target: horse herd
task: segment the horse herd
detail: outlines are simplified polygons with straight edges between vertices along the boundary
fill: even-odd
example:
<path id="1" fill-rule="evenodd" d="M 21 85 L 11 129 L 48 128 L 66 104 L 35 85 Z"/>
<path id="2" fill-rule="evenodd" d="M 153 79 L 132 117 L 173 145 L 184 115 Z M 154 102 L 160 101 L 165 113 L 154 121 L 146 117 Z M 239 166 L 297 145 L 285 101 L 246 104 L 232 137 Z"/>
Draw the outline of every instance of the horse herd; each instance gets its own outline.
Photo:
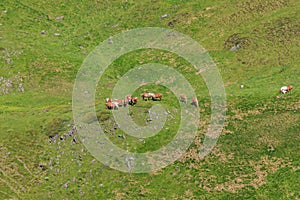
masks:
<path id="1" fill-rule="evenodd" d="M 136 105 L 138 101 L 138 97 L 132 97 L 132 95 L 128 94 L 130 95 L 126 95 L 124 99 L 116 99 L 106 98 L 106 109 L 113 110 L 115 110 L 119 108 L 120 107 L 127 107 L 125 106 L 129 105 L 133 106 Z M 156 93 L 142 93 L 141 96 L 144 101 L 153 100 L 153 101 L 162 100 L 163 95 L 160 93 L 154 94 Z M 180 97 L 180 101 L 187 104 L 187 97 L 185 94 L 181 94 Z M 191 105 L 198 107 L 198 101 L 196 97 L 193 97 L 192 100 Z"/>
<path id="2" fill-rule="evenodd" d="M 138 97 L 132 97 L 132 95 L 126 95 L 125 99 L 114 99 L 106 98 L 106 108 L 110 110 L 114 109 L 114 110 L 119 108 L 120 107 L 126 107 L 129 103 L 129 105 L 133 105 L 137 104 L 138 100 Z"/>
<path id="3" fill-rule="evenodd" d="M 132 105 L 132 106 L 136 105 L 138 101 L 138 97 L 132 97 L 132 95 L 126 95 L 124 99 L 114 99 L 106 98 L 106 108 L 110 110 L 114 110 L 119 108 L 120 107 L 125 107 L 128 105 Z M 154 94 L 156 93 L 142 93 L 141 96 L 144 101 L 148 101 L 151 100 L 155 101 L 158 100 L 162 100 L 163 95 L 160 93 Z M 294 88 L 291 85 L 287 86 L 283 86 L 279 91 L 280 93 L 285 94 L 292 91 L 291 90 Z M 180 94 L 179 101 L 186 104 L 188 103 L 188 99 L 186 94 Z M 192 97 L 191 101 L 191 105 L 197 107 L 199 106 L 198 101 L 196 97 Z"/>

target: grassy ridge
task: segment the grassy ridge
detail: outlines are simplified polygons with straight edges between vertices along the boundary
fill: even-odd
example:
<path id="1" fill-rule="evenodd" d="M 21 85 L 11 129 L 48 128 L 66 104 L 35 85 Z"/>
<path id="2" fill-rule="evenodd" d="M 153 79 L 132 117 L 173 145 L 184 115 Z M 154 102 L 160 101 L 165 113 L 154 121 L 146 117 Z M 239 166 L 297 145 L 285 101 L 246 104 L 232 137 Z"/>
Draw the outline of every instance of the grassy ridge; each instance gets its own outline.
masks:
<path id="1" fill-rule="evenodd" d="M 0 199 L 143 199 L 246 199 L 296 199 L 300 197 L 299 189 L 299 129 L 299 95 L 299 78 L 300 6 L 296 0 L 246 1 L 149 1 L 49 1 L 0 1 L 0 76 L 9 79 L 13 77 L 19 72 L 23 80 L 24 94 L 14 90 L 0 97 Z M 226 126 L 213 152 L 203 160 L 199 160 L 197 153 L 208 126 L 210 110 L 210 97 L 201 76 L 196 76 L 191 66 L 181 58 L 168 52 L 153 50 L 136 51 L 121 57 L 112 64 L 99 82 L 97 90 L 97 115 L 101 122 L 109 131 L 113 124 L 110 111 L 104 110 L 104 98 L 111 94 L 111 89 L 120 77 L 130 69 L 144 63 L 155 62 L 172 66 L 186 77 L 194 87 L 199 99 L 201 119 L 198 135 L 186 154 L 172 165 L 151 174 L 127 174 L 110 169 L 93 158 L 81 143 L 74 143 L 71 136 L 49 144 L 49 136 L 66 134 L 73 126 L 71 104 L 72 87 L 78 70 L 85 57 L 101 42 L 109 37 L 126 30 L 142 27 L 161 27 L 172 28 L 189 36 L 197 41 L 208 51 L 221 72 L 227 93 L 227 119 Z M 171 140 L 176 127 L 171 125 L 178 119 L 178 115 L 166 124 L 169 129 L 144 142 L 126 135 L 125 139 L 117 137 L 124 132 L 120 130 L 108 132 L 109 138 L 120 147 L 142 152 L 154 150 Z M 178 103 L 168 90 L 150 86 L 136 90 L 136 95 L 151 89 L 164 92 L 166 97 L 162 102 L 165 107 L 171 110 L 178 108 Z M 139 102 L 139 105 L 131 110 L 133 118 L 137 123 L 144 124 L 147 116 L 143 111 L 158 102 Z M 277 99 L 279 87 L 290 84 L 294 86 L 294 92 Z M 241 48 L 236 51 L 229 51 L 236 44 Z M 239 88 L 240 84 L 245 84 L 244 90 Z M 160 19 L 167 12 L 169 17 Z"/>

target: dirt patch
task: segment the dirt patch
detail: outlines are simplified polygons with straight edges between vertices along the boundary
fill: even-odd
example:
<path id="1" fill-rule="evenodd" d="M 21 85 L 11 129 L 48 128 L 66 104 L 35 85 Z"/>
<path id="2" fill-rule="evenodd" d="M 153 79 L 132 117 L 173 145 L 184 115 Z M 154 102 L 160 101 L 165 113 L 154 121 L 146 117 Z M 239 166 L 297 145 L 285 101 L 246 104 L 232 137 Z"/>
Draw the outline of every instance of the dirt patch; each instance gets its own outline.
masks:
<path id="1" fill-rule="evenodd" d="M 225 23 L 231 23 L 242 22 L 246 20 L 246 19 L 250 19 L 259 15 L 262 15 L 271 11 L 274 11 L 281 8 L 285 7 L 289 5 L 289 0 L 271 0 L 267 1 L 257 0 L 251 0 L 247 1 L 241 1 L 237 3 L 233 13 L 223 19 Z"/>
<path id="2" fill-rule="evenodd" d="M 271 157 L 267 156 L 263 156 L 259 161 L 249 161 L 248 165 L 253 168 L 253 173 L 245 174 L 237 176 L 221 184 L 217 184 L 213 187 L 209 187 L 209 184 L 205 184 L 205 185 L 204 189 L 208 191 L 225 191 L 233 193 L 237 193 L 239 190 L 249 186 L 251 186 L 257 189 L 258 188 L 267 183 L 267 179 L 266 179 L 269 174 L 273 174 L 281 168 L 286 167 L 291 165 L 291 163 L 280 158 Z"/>
<path id="3" fill-rule="evenodd" d="M 230 111 L 235 114 L 231 117 L 230 117 L 232 120 L 237 119 L 242 120 L 246 117 L 252 115 L 256 115 L 261 114 L 261 111 L 257 110 L 258 109 L 253 110 L 249 110 L 245 112 L 242 112 L 244 111 L 233 109 L 235 110 Z M 265 108 L 262 109 L 265 110 Z"/>
<path id="4" fill-rule="evenodd" d="M 230 160 L 234 159 L 234 153 L 229 153 L 229 154 L 222 151 L 219 147 L 215 147 L 212 152 L 212 154 L 218 158 L 218 161 L 222 163 L 227 162 Z"/>
<path id="5" fill-rule="evenodd" d="M 229 36 L 224 42 L 224 48 L 232 50 L 236 50 L 241 48 L 245 48 L 251 44 L 251 40 L 247 37 L 241 36 L 241 34 L 237 33 L 234 34 Z"/>

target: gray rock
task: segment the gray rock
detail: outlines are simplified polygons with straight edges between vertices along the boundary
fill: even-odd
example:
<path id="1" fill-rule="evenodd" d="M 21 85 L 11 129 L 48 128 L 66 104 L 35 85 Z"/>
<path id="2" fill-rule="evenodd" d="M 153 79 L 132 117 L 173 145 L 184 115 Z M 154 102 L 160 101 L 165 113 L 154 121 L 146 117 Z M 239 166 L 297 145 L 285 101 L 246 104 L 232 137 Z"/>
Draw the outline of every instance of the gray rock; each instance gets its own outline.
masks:
<path id="1" fill-rule="evenodd" d="M 163 19 L 168 17 L 169 15 L 170 14 L 165 14 L 161 16 L 160 19 Z"/>
<path id="2" fill-rule="evenodd" d="M 61 20 L 65 17 L 63 16 L 59 16 L 54 19 L 56 20 Z"/>

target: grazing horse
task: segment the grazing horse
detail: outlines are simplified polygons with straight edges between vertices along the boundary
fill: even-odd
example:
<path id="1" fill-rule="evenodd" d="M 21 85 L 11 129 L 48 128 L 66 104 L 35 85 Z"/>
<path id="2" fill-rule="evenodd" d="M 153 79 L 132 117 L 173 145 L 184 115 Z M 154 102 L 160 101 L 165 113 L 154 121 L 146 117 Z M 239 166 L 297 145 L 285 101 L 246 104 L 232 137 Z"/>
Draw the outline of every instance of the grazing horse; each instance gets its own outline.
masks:
<path id="1" fill-rule="evenodd" d="M 142 93 L 141 96 L 143 100 L 149 100 L 150 98 L 154 98 L 152 97 L 156 94 L 152 93 Z"/>
<path id="2" fill-rule="evenodd" d="M 187 105 L 187 96 L 185 94 L 181 94 L 180 97 L 180 101 L 186 103 Z"/>
<path id="3" fill-rule="evenodd" d="M 113 109 L 118 109 L 119 105 L 118 107 L 118 103 L 109 98 L 106 98 L 106 108 L 110 110 Z"/>
<path id="4" fill-rule="evenodd" d="M 133 98 L 128 102 L 130 106 L 131 104 L 132 106 L 136 104 L 137 104 L 138 100 L 138 97 L 135 97 Z"/>
<path id="5" fill-rule="evenodd" d="M 285 86 L 281 87 L 280 91 L 279 92 L 283 94 L 285 94 L 289 92 L 293 89 L 293 87 L 289 85 L 290 86 Z"/>
<path id="6" fill-rule="evenodd" d="M 114 109 L 118 109 L 118 105 L 114 102 L 109 101 L 109 102 L 106 103 L 106 108 L 110 110 Z"/>
<path id="7" fill-rule="evenodd" d="M 125 96 L 125 102 L 126 104 L 130 104 L 132 101 L 132 95 L 129 94 Z"/>
<path id="8" fill-rule="evenodd" d="M 198 101 L 196 97 L 194 97 L 193 96 L 191 105 L 195 105 L 193 106 L 198 107 L 199 106 Z"/>
<path id="9" fill-rule="evenodd" d="M 132 95 L 129 94 L 125 96 L 125 99 L 129 101 L 131 98 L 132 100 Z"/>
<path id="10" fill-rule="evenodd" d="M 137 104 L 138 100 L 138 97 L 135 97 L 132 99 L 133 105 Z"/>
<path id="11" fill-rule="evenodd" d="M 125 100 L 121 99 L 114 99 L 113 102 L 114 104 L 114 102 L 117 103 L 118 106 L 121 107 L 123 106 L 126 107 L 127 103 Z"/>
<path id="12" fill-rule="evenodd" d="M 131 104 L 133 104 L 133 100 L 132 95 L 129 94 L 125 96 L 125 104 L 133 105 Z"/>
<path id="13" fill-rule="evenodd" d="M 159 100 L 157 99 L 161 100 L 162 98 L 162 94 L 160 93 L 156 94 L 155 93 L 153 97 L 152 95 L 152 100 Z"/>

